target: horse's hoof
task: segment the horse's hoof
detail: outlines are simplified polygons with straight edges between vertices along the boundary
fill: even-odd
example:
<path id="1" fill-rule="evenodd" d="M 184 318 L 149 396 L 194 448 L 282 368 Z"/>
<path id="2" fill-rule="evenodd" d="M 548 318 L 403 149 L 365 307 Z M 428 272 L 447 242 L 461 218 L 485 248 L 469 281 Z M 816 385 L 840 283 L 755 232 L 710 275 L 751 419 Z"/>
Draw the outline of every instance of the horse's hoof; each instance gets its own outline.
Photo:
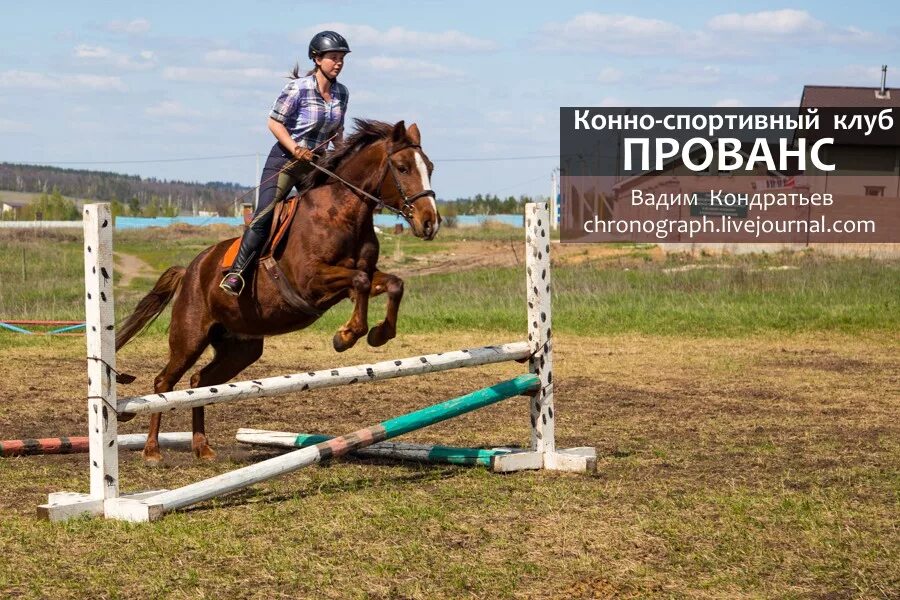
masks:
<path id="1" fill-rule="evenodd" d="M 342 352 L 352 347 L 356 342 L 357 340 L 349 331 L 345 333 L 349 336 L 346 340 L 342 331 L 338 331 L 333 338 L 333 347 L 338 352 Z"/>
<path id="2" fill-rule="evenodd" d="M 136 415 L 137 414 L 131 413 L 118 413 L 117 416 L 117 421 L 120 422 L 127 422 L 133 419 Z"/>
<path id="3" fill-rule="evenodd" d="M 395 337 L 395 335 L 387 335 L 385 332 L 385 328 L 383 324 L 379 324 L 370 330 L 367 336 L 367 343 L 373 347 L 378 347 L 383 345 Z"/>
<path id="4" fill-rule="evenodd" d="M 197 459 L 207 461 L 212 461 L 216 459 L 217 454 L 211 447 L 207 445 L 202 445 L 199 449 L 195 448 L 194 450 L 194 454 Z"/>
<path id="5" fill-rule="evenodd" d="M 149 466 L 156 466 L 161 464 L 163 459 L 161 454 L 158 449 L 149 451 L 145 448 L 142 452 L 142 456 L 145 463 Z"/>
<path id="6" fill-rule="evenodd" d="M 116 382 L 120 384 L 128 384 L 132 383 L 136 380 L 135 376 L 125 373 L 116 373 Z"/>
<path id="7" fill-rule="evenodd" d="M 191 448 L 194 452 L 194 456 L 200 460 L 216 460 L 216 451 L 209 447 L 205 440 L 200 444 Z"/>

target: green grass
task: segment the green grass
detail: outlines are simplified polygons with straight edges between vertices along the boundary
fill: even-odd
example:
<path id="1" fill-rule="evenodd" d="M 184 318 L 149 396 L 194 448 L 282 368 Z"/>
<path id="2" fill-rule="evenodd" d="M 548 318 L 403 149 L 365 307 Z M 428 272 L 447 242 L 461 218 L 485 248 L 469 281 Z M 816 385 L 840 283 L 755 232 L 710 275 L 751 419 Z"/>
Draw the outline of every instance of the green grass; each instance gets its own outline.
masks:
<path id="1" fill-rule="evenodd" d="M 115 251 L 138 256 L 159 272 L 173 265 L 188 265 L 194 257 L 206 248 L 220 241 L 240 235 L 239 228 L 223 227 L 198 227 L 178 226 L 148 230 L 132 230 L 115 233 Z"/>
<path id="2" fill-rule="evenodd" d="M 742 336 L 767 332 L 839 331 L 846 333 L 895 330 L 900 326 L 900 270 L 897 265 L 865 259 L 833 259 L 804 256 L 794 258 L 780 257 L 797 270 L 765 270 L 772 257 L 742 257 L 706 262 L 730 268 L 704 268 L 683 272 L 666 272 L 681 263 L 679 257 L 662 264 L 647 264 L 643 268 L 626 270 L 591 263 L 553 268 L 553 318 L 555 331 L 584 334 L 632 333 L 673 336 Z M 403 331 L 424 332 L 442 328 L 471 330 L 498 329 L 519 332 L 523 326 L 524 277 L 521 268 L 491 269 L 418 277 L 408 282 L 401 315 Z M 350 304 L 344 304 L 322 318 L 316 325 L 330 331 L 349 315 Z M 379 315 L 380 305 L 376 299 L 372 314 Z"/>
<path id="3" fill-rule="evenodd" d="M 78 320 L 84 318 L 83 284 L 84 274 L 82 236 L 78 229 L 67 230 L 0 230 L 0 319 Z"/>
<path id="4" fill-rule="evenodd" d="M 145 525 L 82 519 L 57 525 L 34 519 L 33 510 L 52 490 L 87 490 L 86 456 L 0 458 L 0 598 L 242 597 L 425 598 L 618 597 L 889 598 L 899 589 L 897 519 L 900 455 L 897 392 L 900 269 L 898 261 L 829 258 L 811 253 L 653 260 L 647 248 L 635 246 L 613 258 L 554 266 L 554 366 L 560 446 L 596 446 L 600 472 L 595 476 L 523 473 L 500 477 L 475 469 L 346 460 L 310 468 Z M 270 339 L 266 355 L 239 378 L 245 379 L 522 338 L 524 322 L 523 268 L 494 268 L 408 278 L 398 339 L 379 350 L 361 345 L 338 357 L 330 348 L 330 335 L 351 311 L 343 302 L 306 332 Z M 512 364 L 434 375 L 209 408 L 207 423 L 220 457 L 216 463 L 195 462 L 187 453 L 169 452 L 163 468 L 144 467 L 137 455 L 122 454 L 120 469 L 126 491 L 175 487 L 258 461 L 267 453 L 239 448 L 231 438 L 237 426 L 344 433 L 496 381 L 523 367 Z M 5 438 L 82 433 L 84 426 L 84 350 L 82 338 L 42 338 L 0 333 L 0 426 Z M 0 233 L 0 318 L 81 318 L 83 309 L 81 237 L 76 233 Z M 411 441 L 477 446 L 528 444 L 527 408 L 512 400 L 417 433 Z M 229 232 L 131 232 L 117 236 L 117 250 L 138 256 L 159 270 L 180 263 Z M 120 367 L 139 376 L 139 383 L 119 393 L 144 393 L 166 359 L 165 318 L 119 354 Z M 438 245 L 399 237 L 404 255 L 444 252 L 471 238 L 456 230 Z M 148 287 L 116 290 L 120 319 Z M 190 410 L 164 416 L 164 431 L 189 429 Z M 141 431 L 147 422 L 139 417 L 120 431 Z M 28 279 L 21 279 L 21 249 L 27 249 Z M 379 298 L 370 313 L 373 324 L 384 311 Z"/>
<path id="5" fill-rule="evenodd" d="M 806 253 L 692 258 L 674 255 L 662 262 L 634 260 L 627 264 L 588 262 L 554 267 L 554 328 L 559 332 L 608 334 L 631 333 L 672 336 L 743 336 L 766 332 L 836 331 L 846 333 L 900 329 L 900 263 L 860 258 L 833 258 Z M 520 268 L 490 268 L 409 278 L 400 317 L 402 332 L 427 332 L 441 329 L 521 331 L 523 320 L 524 277 Z M 0 238 L 0 254 L 14 258 L 0 263 L 0 318 L 82 319 L 82 244 L 75 233 L 58 233 L 22 234 Z M 172 264 L 187 264 L 200 249 L 232 233 L 228 230 L 218 236 L 200 229 L 186 235 L 139 232 L 118 235 L 117 250 L 141 257 L 159 271 Z M 121 319 L 152 283 L 144 280 L 119 293 L 116 311 Z M 345 301 L 314 324 L 314 330 L 332 331 L 350 316 L 351 305 Z M 399 238 L 404 255 L 447 250 L 452 240 L 434 246 L 406 236 Z M 383 312 L 384 300 L 373 300 L 372 322 Z M 150 331 L 159 334 L 165 330 L 168 317 L 164 315 Z M 22 279 L 21 256 L 26 251 L 26 278 Z M 645 251 L 637 247 L 632 255 L 639 258 Z"/>

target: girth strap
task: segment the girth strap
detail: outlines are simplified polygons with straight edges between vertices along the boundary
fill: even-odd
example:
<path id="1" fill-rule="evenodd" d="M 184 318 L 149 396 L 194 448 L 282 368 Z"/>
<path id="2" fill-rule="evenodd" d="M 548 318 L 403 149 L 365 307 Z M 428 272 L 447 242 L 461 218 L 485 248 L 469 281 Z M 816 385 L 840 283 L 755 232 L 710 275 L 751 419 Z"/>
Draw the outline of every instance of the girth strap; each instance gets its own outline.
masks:
<path id="1" fill-rule="evenodd" d="M 321 316 L 325 311 L 315 307 L 305 300 L 293 287 L 288 280 L 278 263 L 271 255 L 261 261 L 262 265 L 275 284 L 286 303 L 294 309 L 306 315 L 317 317 Z"/>

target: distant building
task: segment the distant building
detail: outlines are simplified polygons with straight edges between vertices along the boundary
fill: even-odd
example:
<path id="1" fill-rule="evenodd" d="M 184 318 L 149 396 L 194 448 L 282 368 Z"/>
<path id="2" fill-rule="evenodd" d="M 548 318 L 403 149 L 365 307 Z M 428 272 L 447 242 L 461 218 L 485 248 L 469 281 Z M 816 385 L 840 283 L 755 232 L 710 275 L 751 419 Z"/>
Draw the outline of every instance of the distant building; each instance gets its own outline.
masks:
<path id="1" fill-rule="evenodd" d="M 29 203 L 24 201 L 2 200 L 0 203 L 0 214 L 3 214 L 7 218 L 12 215 L 13 219 L 18 219 L 20 213 L 23 208 L 29 205 Z"/>
<path id="2" fill-rule="evenodd" d="M 837 139 L 834 145 L 826 146 L 827 153 L 823 155 L 823 162 L 842 165 L 842 169 L 858 173 L 861 177 L 829 177 L 813 168 L 807 170 L 805 174 L 813 192 L 849 195 L 900 197 L 900 146 L 871 144 L 864 140 L 853 144 Z M 836 86 L 804 86 L 800 106 L 801 112 L 806 108 L 835 108 L 900 109 L 900 90 L 892 90 L 886 87 L 886 69 L 884 67 L 881 88 Z M 894 118 L 900 117 L 900 111 L 894 111 Z"/>

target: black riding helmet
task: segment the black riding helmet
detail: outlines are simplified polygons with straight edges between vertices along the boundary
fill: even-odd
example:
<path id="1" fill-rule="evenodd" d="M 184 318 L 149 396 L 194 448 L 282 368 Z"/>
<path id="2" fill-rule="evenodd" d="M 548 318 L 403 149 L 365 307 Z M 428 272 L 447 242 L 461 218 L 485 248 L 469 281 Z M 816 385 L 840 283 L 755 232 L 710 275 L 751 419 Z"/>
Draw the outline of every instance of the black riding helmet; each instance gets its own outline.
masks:
<path id="1" fill-rule="evenodd" d="M 349 46 L 345 38 L 339 34 L 333 31 L 323 31 L 316 34 L 309 43 L 308 56 L 311 60 L 317 56 L 325 53 L 334 51 L 347 53 L 351 52 Z"/>

